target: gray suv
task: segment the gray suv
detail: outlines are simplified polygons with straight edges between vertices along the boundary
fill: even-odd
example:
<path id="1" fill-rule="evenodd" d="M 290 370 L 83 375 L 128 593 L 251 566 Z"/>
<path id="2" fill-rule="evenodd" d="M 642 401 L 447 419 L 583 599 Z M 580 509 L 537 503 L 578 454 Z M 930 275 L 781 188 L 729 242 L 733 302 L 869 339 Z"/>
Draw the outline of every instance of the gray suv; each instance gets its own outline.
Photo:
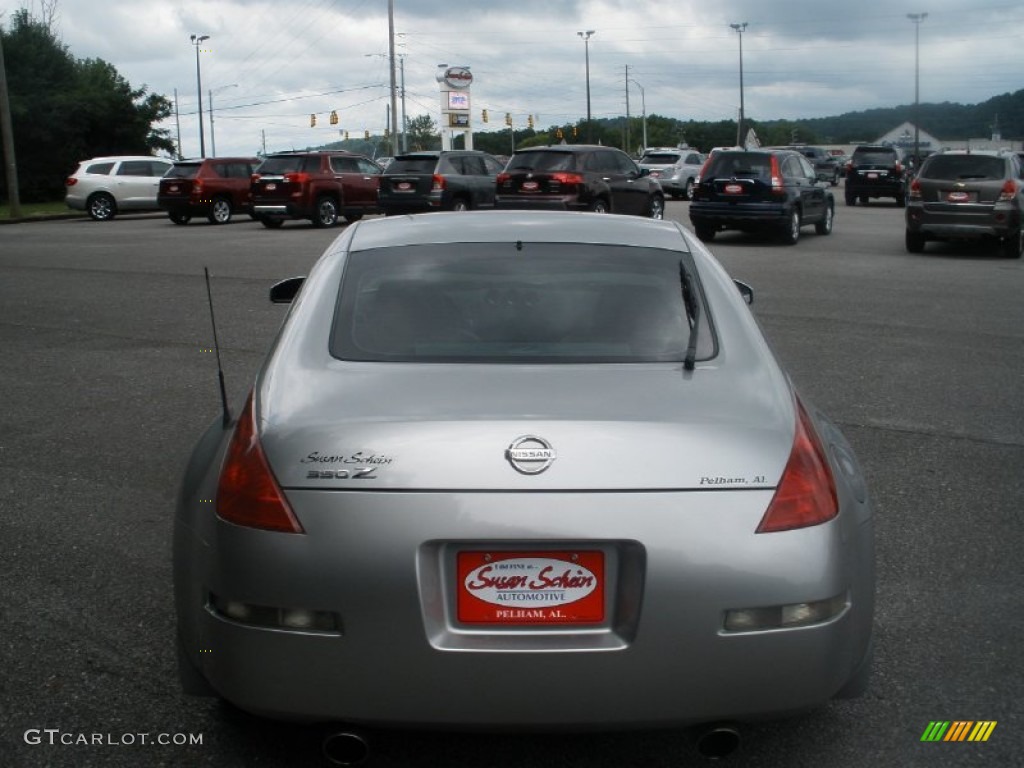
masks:
<path id="1" fill-rule="evenodd" d="M 664 191 L 674 199 L 682 198 L 691 199 L 694 186 L 698 179 L 706 156 L 689 148 L 654 147 L 645 149 L 637 164 L 641 167 L 649 171 L 651 177 L 659 181 Z"/>
<path id="2" fill-rule="evenodd" d="M 398 155 L 388 165 L 381 178 L 378 203 L 385 215 L 445 210 L 458 211 L 493 208 L 495 201 L 496 177 L 504 167 L 496 158 L 484 152 L 469 150 L 423 151 Z"/>
<path id="3" fill-rule="evenodd" d="M 928 156 L 910 185 L 906 213 L 906 250 L 920 254 L 929 240 L 989 240 L 997 242 L 1007 258 L 1020 258 L 1024 247 L 1024 215 L 1024 166 L 1014 153 L 949 151 Z"/>

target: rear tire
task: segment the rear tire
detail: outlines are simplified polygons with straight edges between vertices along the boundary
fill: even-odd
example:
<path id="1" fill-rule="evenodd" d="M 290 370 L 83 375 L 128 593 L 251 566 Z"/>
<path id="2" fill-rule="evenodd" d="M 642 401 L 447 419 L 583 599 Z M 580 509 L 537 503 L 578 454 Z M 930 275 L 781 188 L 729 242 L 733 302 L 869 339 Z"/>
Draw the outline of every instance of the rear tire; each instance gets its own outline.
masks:
<path id="1" fill-rule="evenodd" d="M 313 226 L 319 228 L 334 227 L 338 222 L 338 209 L 337 205 L 333 199 L 325 196 L 317 199 L 314 210 L 314 215 L 312 219 Z"/>
<path id="2" fill-rule="evenodd" d="M 851 193 L 847 192 L 845 194 L 845 204 L 848 206 L 856 206 L 856 196 Z"/>
<path id="3" fill-rule="evenodd" d="M 860 198 L 860 203 L 866 206 L 870 203 L 869 202 L 870 199 L 868 195 L 861 195 Z"/>
<path id="4" fill-rule="evenodd" d="M 450 210 L 454 212 L 465 212 L 471 209 L 467 200 L 463 198 L 458 198 L 452 201 Z"/>
<path id="5" fill-rule="evenodd" d="M 781 231 L 781 241 L 787 245 L 794 245 L 799 241 L 801 221 L 800 213 L 795 207 L 790 213 L 786 221 L 782 224 Z"/>
<path id="6" fill-rule="evenodd" d="M 191 215 L 187 213 L 169 212 L 168 217 L 175 225 L 186 225 L 191 219 Z"/>
<path id="7" fill-rule="evenodd" d="M 923 233 L 906 230 L 905 239 L 905 246 L 907 251 L 911 253 L 922 253 L 925 247 L 926 239 Z"/>
<path id="8" fill-rule="evenodd" d="M 715 239 L 716 229 L 713 227 L 705 225 L 695 225 L 694 229 L 695 233 L 700 240 L 704 242 L 709 242 Z"/>
<path id="9" fill-rule="evenodd" d="M 1004 239 L 1001 245 L 1002 254 L 1005 258 L 1016 259 L 1020 259 L 1024 250 L 1024 229 L 1021 229 L 1016 232 L 1011 234 Z"/>
<path id="10" fill-rule="evenodd" d="M 655 194 L 650 200 L 648 210 L 648 217 L 652 219 L 660 220 L 664 219 L 665 202 L 663 196 Z"/>
<path id="11" fill-rule="evenodd" d="M 815 232 L 820 235 L 828 235 L 832 232 L 834 215 L 834 206 L 830 204 L 826 206 L 824 220 L 815 223 Z"/>
<path id="12" fill-rule="evenodd" d="M 688 179 L 686 185 L 685 192 L 685 196 L 687 200 L 692 200 L 694 192 L 695 186 L 694 179 Z"/>
<path id="13" fill-rule="evenodd" d="M 590 204 L 589 211 L 596 213 L 609 213 L 610 211 L 608 204 L 603 198 L 597 198 Z"/>
<path id="14" fill-rule="evenodd" d="M 230 200 L 223 197 L 218 197 L 213 200 L 207 218 L 210 223 L 217 225 L 229 223 L 232 217 L 232 209 Z"/>
<path id="15" fill-rule="evenodd" d="M 261 217 L 259 220 L 262 225 L 266 228 L 271 229 L 276 229 L 280 228 L 283 224 L 283 220 L 278 218 L 265 217 Z"/>
<path id="16" fill-rule="evenodd" d="M 116 202 L 112 196 L 106 193 L 96 193 L 89 198 L 87 202 L 87 208 L 89 216 L 96 221 L 107 221 L 113 219 L 117 212 Z"/>

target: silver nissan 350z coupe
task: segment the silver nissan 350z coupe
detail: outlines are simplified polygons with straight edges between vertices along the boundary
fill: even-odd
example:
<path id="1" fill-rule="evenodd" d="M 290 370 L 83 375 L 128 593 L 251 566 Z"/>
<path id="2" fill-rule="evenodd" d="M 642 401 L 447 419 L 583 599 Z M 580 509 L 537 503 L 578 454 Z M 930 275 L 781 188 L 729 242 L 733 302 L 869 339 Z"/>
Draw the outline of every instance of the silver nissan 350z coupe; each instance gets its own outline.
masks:
<path id="1" fill-rule="evenodd" d="M 174 557 L 181 677 L 188 692 L 211 692 L 250 712 L 277 718 L 403 726 L 565 728 L 689 725 L 784 715 L 863 691 L 870 667 L 874 584 L 871 503 L 853 451 L 835 426 L 798 394 L 766 343 L 748 306 L 753 292 L 732 280 L 696 237 L 677 223 L 588 213 L 478 212 L 364 220 L 341 233 L 307 276 L 274 286 L 270 298 L 293 304 L 236 420 L 217 423 L 201 438 L 185 474 L 175 519 Z"/>

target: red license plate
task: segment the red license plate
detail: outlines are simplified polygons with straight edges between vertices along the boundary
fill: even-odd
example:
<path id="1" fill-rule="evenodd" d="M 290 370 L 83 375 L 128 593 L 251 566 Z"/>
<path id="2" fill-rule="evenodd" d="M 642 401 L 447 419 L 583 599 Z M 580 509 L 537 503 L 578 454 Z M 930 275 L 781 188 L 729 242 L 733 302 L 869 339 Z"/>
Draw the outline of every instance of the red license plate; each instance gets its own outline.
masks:
<path id="1" fill-rule="evenodd" d="M 174 194 L 174 193 L 178 193 L 179 189 L 179 185 L 170 185 L 168 189 L 168 192 Z"/>
<path id="2" fill-rule="evenodd" d="M 963 203 L 971 201 L 971 196 L 968 192 L 960 191 L 952 191 L 947 194 L 947 201 L 953 203 Z"/>
<path id="3" fill-rule="evenodd" d="M 527 181 L 522 183 L 521 188 L 524 191 L 531 192 L 539 190 L 539 183 L 535 181 Z"/>
<path id="4" fill-rule="evenodd" d="M 867 176 L 868 179 L 876 179 L 879 177 L 879 173 L 868 173 Z"/>
<path id="5" fill-rule="evenodd" d="M 457 555 L 457 617 L 460 622 L 469 624 L 510 625 L 526 624 L 539 625 L 594 624 L 603 622 L 605 617 L 604 553 L 597 551 L 550 551 L 506 552 L 465 551 Z"/>
<path id="6" fill-rule="evenodd" d="M 272 191 L 276 189 L 276 183 L 270 182 L 271 183 L 266 183 L 265 188 L 266 191 Z"/>
<path id="7" fill-rule="evenodd" d="M 413 190 L 413 185 L 409 182 L 399 182 L 396 186 L 397 190 L 405 192 Z"/>
<path id="8" fill-rule="evenodd" d="M 725 194 L 741 194 L 745 191 L 743 185 L 737 184 L 726 184 L 723 190 Z"/>

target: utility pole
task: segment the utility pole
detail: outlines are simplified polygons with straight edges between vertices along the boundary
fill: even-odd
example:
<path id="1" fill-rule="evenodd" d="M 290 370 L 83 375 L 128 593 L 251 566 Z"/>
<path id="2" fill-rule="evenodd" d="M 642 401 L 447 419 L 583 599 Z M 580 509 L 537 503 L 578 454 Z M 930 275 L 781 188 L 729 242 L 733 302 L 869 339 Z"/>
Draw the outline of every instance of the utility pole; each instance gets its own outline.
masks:
<path id="1" fill-rule="evenodd" d="M 739 71 L 740 93 L 740 102 L 737 132 L 737 137 L 736 146 L 745 146 L 742 133 L 745 115 L 744 104 L 743 52 L 742 44 L 743 34 L 748 25 L 747 22 L 729 24 L 731 28 L 738 32 L 739 38 Z"/>
<path id="2" fill-rule="evenodd" d="M 401 107 L 402 133 L 401 131 L 401 148 L 403 153 L 408 151 L 408 143 L 407 139 L 408 127 L 408 122 L 406 110 L 404 68 L 404 61 L 405 53 L 399 56 L 400 69 Z"/>
<path id="3" fill-rule="evenodd" d="M 5 176 L 8 194 L 9 210 L 9 218 L 21 218 L 20 195 L 18 183 L 12 123 L 2 41 L 2 35 L 0 35 L 0 130 L 5 160 Z"/>
<path id="4" fill-rule="evenodd" d="M 391 155 L 393 157 L 399 154 L 397 99 L 396 68 L 395 63 L 395 40 L 394 17 L 394 0 L 388 0 L 389 47 L 390 71 L 390 113 L 392 148 Z"/>
<path id="5" fill-rule="evenodd" d="M 177 159 L 183 159 L 181 147 L 181 134 L 180 121 L 178 107 L 178 99 L 177 90 L 175 87 L 174 92 L 174 105 L 176 129 L 176 137 Z"/>
<path id="6" fill-rule="evenodd" d="M 928 15 L 927 13 L 915 13 L 906 15 L 915 25 L 915 89 L 914 112 L 914 160 L 915 168 L 919 167 L 920 161 L 919 134 L 919 33 L 920 25 Z"/>

